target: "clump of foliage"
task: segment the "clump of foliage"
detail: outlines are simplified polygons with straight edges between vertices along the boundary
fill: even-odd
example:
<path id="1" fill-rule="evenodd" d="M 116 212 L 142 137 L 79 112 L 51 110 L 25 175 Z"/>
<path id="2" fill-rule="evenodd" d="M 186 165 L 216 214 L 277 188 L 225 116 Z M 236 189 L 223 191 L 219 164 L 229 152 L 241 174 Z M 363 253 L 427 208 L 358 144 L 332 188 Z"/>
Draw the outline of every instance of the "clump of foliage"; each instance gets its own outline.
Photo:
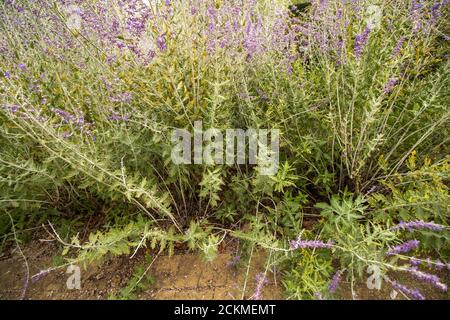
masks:
<path id="1" fill-rule="evenodd" d="M 5 0 L 0 3 L 0 212 L 0 231 L 6 244 L 14 225 L 20 233 L 50 220 L 68 263 L 89 263 L 111 255 L 134 254 L 144 246 L 173 254 L 176 243 L 186 243 L 189 249 L 199 251 L 206 261 L 214 259 L 225 236 L 240 238 L 246 248 L 260 247 L 271 253 L 268 265 L 282 268 L 288 298 L 335 297 L 338 280 L 345 276 L 352 282 L 364 280 L 367 267 L 379 269 L 383 281 L 412 299 L 422 297 L 387 277 L 390 270 L 404 270 L 426 279 L 399 263 L 412 260 L 404 255 L 389 255 L 388 251 L 403 241 L 419 241 L 422 251 L 448 261 L 449 244 L 448 225 L 448 117 L 449 62 L 448 57 L 448 0 L 400 1 L 311 1 L 307 4 L 282 1 L 195 0 L 189 1 L 94 0 Z M 204 130 L 214 128 L 223 131 L 229 128 L 280 129 L 280 166 L 275 176 L 262 175 L 259 166 L 211 164 L 177 165 L 171 161 L 173 128 L 194 131 L 194 122 L 202 120 Z M 413 234 L 391 229 L 400 222 L 438 223 L 440 230 L 423 228 Z M 92 218 L 101 222 L 86 238 L 76 233 L 82 221 Z"/>

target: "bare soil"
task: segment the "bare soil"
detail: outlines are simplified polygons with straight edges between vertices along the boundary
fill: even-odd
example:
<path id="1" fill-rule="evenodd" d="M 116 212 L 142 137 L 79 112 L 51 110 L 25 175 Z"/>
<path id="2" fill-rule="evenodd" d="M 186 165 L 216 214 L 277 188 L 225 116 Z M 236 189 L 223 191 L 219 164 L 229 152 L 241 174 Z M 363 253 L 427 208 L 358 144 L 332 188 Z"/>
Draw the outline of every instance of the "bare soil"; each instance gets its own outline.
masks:
<path id="1" fill-rule="evenodd" d="M 137 295 L 137 299 L 223 299 L 227 300 L 252 298 L 255 288 L 255 274 L 264 271 L 265 256 L 259 253 L 252 259 L 249 269 L 245 266 L 238 268 L 228 266 L 234 254 L 225 250 L 212 263 L 204 263 L 197 254 L 179 252 L 171 257 L 164 255 L 159 255 L 151 266 L 148 272 L 156 279 L 155 283 Z M 136 266 L 148 266 L 145 256 L 149 254 L 156 256 L 155 252 L 141 252 L 131 259 L 127 256 L 108 259 L 97 265 L 90 265 L 85 269 L 81 268 L 81 289 L 68 289 L 66 283 L 69 276 L 66 272 L 66 267 L 51 272 L 35 283 L 30 281 L 26 284 L 26 270 L 23 258 L 18 253 L 16 249 L 6 255 L 0 256 L 0 299 L 20 299 L 26 286 L 25 299 L 41 300 L 46 299 L 86 299 L 90 300 L 105 299 L 119 293 L 120 289 L 126 286 Z M 60 253 L 60 248 L 53 242 L 43 242 L 36 239 L 29 242 L 23 249 L 30 271 L 30 276 L 53 266 L 52 258 Z M 428 299 L 449 299 L 448 293 L 440 292 L 430 285 L 416 281 L 406 274 L 399 273 L 392 276 L 399 282 L 413 288 L 419 288 Z M 364 283 L 354 285 L 354 299 L 392 299 L 390 286 L 384 285 L 381 291 L 369 290 Z M 268 284 L 263 288 L 262 299 L 283 299 L 283 289 L 279 278 L 269 272 Z M 340 295 L 342 299 L 352 299 L 352 292 L 350 284 L 343 282 L 340 289 Z M 440 275 L 443 280 L 449 281 L 449 272 L 444 272 Z M 406 299 L 400 293 L 393 299 Z"/>
<path id="2" fill-rule="evenodd" d="M 255 275 L 264 270 L 264 260 L 262 256 L 253 259 L 247 275 L 247 268 L 238 268 L 227 266 L 232 259 L 232 253 L 220 253 L 214 262 L 206 263 L 196 254 L 185 253 L 172 256 L 159 255 L 148 271 L 156 280 L 150 287 L 137 295 L 138 299 L 249 299 L 253 294 L 255 286 Z M 25 299 L 106 299 L 111 296 L 119 294 L 120 289 L 126 286 L 136 266 L 140 265 L 146 267 L 145 254 L 157 255 L 153 251 L 141 252 L 131 259 L 127 256 L 109 259 L 98 265 L 90 265 L 85 269 L 81 268 L 81 289 L 68 289 L 66 283 L 70 274 L 66 274 L 66 267 L 49 273 L 35 283 L 28 282 Z M 17 299 L 21 298 L 26 280 L 26 268 L 23 260 L 17 252 L 7 257 L 0 258 L 0 299 Z M 26 256 L 31 276 L 41 271 L 53 266 L 52 257 L 58 254 L 58 248 L 54 243 L 46 242 L 32 241 L 23 248 L 23 252 Z M 281 284 L 272 277 L 263 290 L 263 299 L 282 299 Z"/>

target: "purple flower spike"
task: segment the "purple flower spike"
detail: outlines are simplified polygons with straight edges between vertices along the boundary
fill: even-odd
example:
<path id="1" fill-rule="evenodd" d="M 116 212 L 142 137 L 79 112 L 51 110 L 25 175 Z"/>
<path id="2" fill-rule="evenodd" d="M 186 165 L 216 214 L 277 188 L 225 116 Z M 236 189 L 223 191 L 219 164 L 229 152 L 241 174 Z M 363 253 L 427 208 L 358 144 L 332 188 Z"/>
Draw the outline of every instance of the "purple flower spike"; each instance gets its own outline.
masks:
<path id="1" fill-rule="evenodd" d="M 411 289 L 394 281 L 392 281 L 391 284 L 393 288 L 394 289 L 401 292 L 410 297 L 417 300 L 425 300 L 425 298 L 418 289 Z"/>
<path id="2" fill-rule="evenodd" d="M 416 268 L 410 268 L 406 270 L 417 279 L 433 285 L 441 290 L 445 292 L 448 290 L 447 286 L 441 282 L 440 281 L 439 277 L 435 276 L 437 275 L 430 274 L 420 271 Z"/>
<path id="3" fill-rule="evenodd" d="M 394 49 L 392 53 L 392 56 L 395 57 L 399 55 L 404 43 L 406 39 L 406 37 L 404 36 L 402 36 L 397 43 L 395 48 Z"/>
<path id="4" fill-rule="evenodd" d="M 20 108 L 20 106 L 18 105 L 5 105 L 1 107 L 13 113 L 16 113 Z"/>
<path id="5" fill-rule="evenodd" d="M 398 224 L 390 228 L 391 231 L 400 230 L 405 230 L 412 231 L 416 229 L 428 229 L 434 231 L 440 231 L 445 229 L 447 227 L 440 225 L 436 224 L 433 222 L 425 222 L 421 220 L 417 221 L 404 222 L 402 221 Z"/>
<path id="6" fill-rule="evenodd" d="M 420 241 L 414 239 L 406 242 L 400 245 L 394 247 L 390 250 L 388 251 L 387 255 L 394 255 L 402 253 L 406 253 L 418 247 L 420 243 Z"/>
<path id="7" fill-rule="evenodd" d="M 117 58 L 117 56 L 115 55 L 110 55 L 106 58 L 106 62 L 109 64 L 113 64 L 112 63 L 116 62 Z"/>
<path id="8" fill-rule="evenodd" d="M 437 270 L 441 270 L 441 269 L 445 268 L 446 265 L 442 262 L 443 261 L 438 260 L 437 259 L 435 267 Z"/>
<path id="9" fill-rule="evenodd" d="M 262 290 L 264 286 L 269 282 L 263 272 L 259 274 L 257 274 L 255 278 L 256 282 L 256 285 L 255 292 L 252 298 L 254 299 L 252 300 L 261 300 L 262 296 Z"/>
<path id="10" fill-rule="evenodd" d="M 130 116 L 126 115 L 123 116 L 117 113 L 113 112 L 109 118 L 110 120 L 117 121 L 128 121 Z"/>
<path id="11" fill-rule="evenodd" d="M 40 272 L 32 276 L 31 279 L 32 283 L 35 283 L 39 281 L 39 280 L 50 272 L 50 270 L 41 270 Z"/>
<path id="12" fill-rule="evenodd" d="M 418 259 L 414 257 L 410 260 L 411 267 L 412 266 L 416 267 L 420 265 L 421 261 Z"/>
<path id="13" fill-rule="evenodd" d="M 324 300 L 322 296 L 319 292 L 315 292 L 314 295 L 318 300 Z"/>
<path id="14" fill-rule="evenodd" d="M 329 292 L 333 294 L 334 293 L 335 293 L 341 281 L 343 272 L 342 270 L 338 270 L 334 275 L 331 282 L 329 286 Z"/>
<path id="15" fill-rule="evenodd" d="M 234 256 L 227 264 L 228 267 L 233 267 L 237 265 L 240 261 L 240 255 L 236 255 L 238 256 Z"/>
<path id="16" fill-rule="evenodd" d="M 370 28 L 366 28 L 363 32 L 363 33 L 356 36 L 355 40 L 355 44 L 354 51 L 355 55 L 358 59 L 361 57 L 368 40 L 371 30 Z"/>
<path id="17" fill-rule="evenodd" d="M 390 78 L 386 84 L 384 88 L 384 92 L 385 94 L 389 94 L 394 88 L 397 84 L 398 83 L 398 79 L 396 78 Z"/>
<path id="18" fill-rule="evenodd" d="M 334 242 L 330 240 L 326 243 L 322 241 L 316 240 L 303 240 L 297 239 L 299 240 L 292 240 L 290 243 L 290 248 L 292 249 L 307 248 L 325 248 L 329 249 L 333 247 L 334 243 Z"/>
<path id="19" fill-rule="evenodd" d="M 132 97 L 131 93 L 125 92 L 123 93 L 121 93 L 115 96 L 110 96 L 110 101 L 118 103 L 127 103 L 131 102 L 132 98 Z"/>
<path id="20" fill-rule="evenodd" d="M 166 39 L 165 41 L 165 36 L 164 34 L 159 36 L 158 35 L 156 42 L 158 47 L 160 51 L 165 51 L 167 48 Z"/>

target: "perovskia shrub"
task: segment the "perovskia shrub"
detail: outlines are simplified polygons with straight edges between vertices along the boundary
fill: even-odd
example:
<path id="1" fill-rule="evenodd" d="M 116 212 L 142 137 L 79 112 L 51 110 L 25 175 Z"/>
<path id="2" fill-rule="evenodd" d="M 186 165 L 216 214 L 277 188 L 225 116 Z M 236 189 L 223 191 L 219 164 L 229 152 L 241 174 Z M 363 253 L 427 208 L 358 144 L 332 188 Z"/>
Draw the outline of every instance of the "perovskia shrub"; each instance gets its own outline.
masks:
<path id="1" fill-rule="evenodd" d="M 193 0 L 189 1 L 93 0 L 4 0 L 0 7 L 0 210 L 11 215 L 13 223 L 20 227 L 68 214 L 80 217 L 106 214 L 104 225 L 88 239 L 57 239 L 75 254 L 68 261 L 94 261 L 107 255 L 133 254 L 146 245 L 173 253 L 175 242 L 186 242 L 191 250 L 198 250 L 207 261 L 213 260 L 226 236 L 238 237 L 247 247 L 260 246 L 271 253 L 268 264 L 284 266 L 286 291 L 289 298 L 335 297 L 338 279 L 345 275 L 353 284 L 368 266 L 377 265 L 385 275 L 391 270 L 403 270 L 398 260 L 408 260 L 404 254 L 414 248 L 448 258 L 448 96 L 449 78 L 448 45 L 448 0 L 404 1 L 314 1 L 293 14 L 290 1 Z M 171 134 L 174 128 L 193 130 L 194 122 L 202 120 L 204 128 L 280 129 L 280 169 L 274 177 L 263 176 L 258 165 L 175 165 L 171 160 Z M 423 294 L 396 282 L 385 281 L 409 297 L 423 299 Z M 1 219 L 0 230 L 8 239 L 12 227 L 10 219 Z M 367 14 L 377 4 L 381 19 L 375 24 Z M 332 264 L 342 265 L 333 281 Z M 312 222 L 311 230 L 305 230 L 306 222 Z M 259 278 L 259 289 L 266 282 Z"/>

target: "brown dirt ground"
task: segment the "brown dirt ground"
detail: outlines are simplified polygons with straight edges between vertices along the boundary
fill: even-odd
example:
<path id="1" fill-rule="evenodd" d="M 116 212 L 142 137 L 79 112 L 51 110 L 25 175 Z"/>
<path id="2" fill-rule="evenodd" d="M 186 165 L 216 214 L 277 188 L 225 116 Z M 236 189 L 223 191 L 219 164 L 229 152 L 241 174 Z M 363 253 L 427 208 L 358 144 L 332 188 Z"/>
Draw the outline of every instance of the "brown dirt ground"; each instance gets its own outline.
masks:
<path id="1" fill-rule="evenodd" d="M 226 251 L 220 254 L 212 263 L 205 263 L 195 254 L 179 252 L 171 257 L 163 255 L 158 256 L 148 271 L 156 280 L 152 286 L 137 295 L 137 299 L 222 299 L 227 300 L 251 298 L 255 287 L 255 274 L 264 271 L 264 257 L 261 253 L 251 260 L 248 278 L 245 282 L 247 267 L 236 268 L 227 266 L 233 255 Z M 66 268 L 62 268 L 51 272 L 35 283 L 29 283 L 25 298 L 34 300 L 49 299 L 86 299 L 90 300 L 107 299 L 112 295 L 117 295 L 121 288 L 125 287 L 132 275 L 135 266 L 140 265 L 146 267 L 145 255 L 149 253 L 156 256 L 149 251 L 142 251 L 132 259 L 126 256 L 107 260 L 98 265 L 90 265 L 85 269 L 81 269 L 81 290 L 67 289 L 66 282 L 69 275 L 65 274 Z M 19 299 L 23 290 L 26 274 L 24 263 L 16 251 L 0 257 L 0 299 Z M 27 244 L 23 249 L 29 265 L 31 275 L 53 266 L 52 258 L 61 251 L 54 242 L 43 242 L 36 239 Z M 391 277 L 408 286 L 419 288 L 428 299 L 449 299 L 449 295 L 438 291 L 429 285 L 421 283 L 412 279 L 405 274 L 396 274 Z M 355 285 L 356 299 L 390 299 L 391 288 L 385 285 L 380 291 L 368 290 L 364 283 Z M 283 299 L 283 289 L 279 279 L 269 272 L 269 283 L 263 288 L 263 299 Z M 344 282 L 341 286 L 340 295 L 342 299 L 352 299 L 350 284 Z M 448 281 L 449 277 L 448 272 L 439 275 Z M 400 293 L 395 299 L 405 299 Z"/>
<path id="2" fill-rule="evenodd" d="M 158 256 L 148 272 L 156 279 L 155 283 L 146 290 L 136 296 L 140 299 L 220 299 L 229 300 L 233 299 L 250 298 L 255 286 L 255 275 L 264 270 L 264 260 L 262 256 L 253 259 L 249 271 L 248 282 L 243 296 L 243 289 L 245 281 L 246 268 L 237 269 L 226 265 L 232 258 L 232 253 L 220 253 L 213 262 L 207 263 L 203 262 L 199 256 L 191 253 L 178 253 L 171 257 L 164 255 Z M 152 252 L 141 252 L 132 259 L 125 256 L 106 260 L 99 265 L 90 265 L 85 269 L 81 269 L 81 290 L 67 289 L 66 282 L 69 275 L 65 274 L 66 268 L 62 268 L 51 272 L 35 283 L 29 282 L 25 299 L 106 299 L 112 295 L 117 295 L 121 288 L 126 286 L 133 273 L 134 267 L 140 265 L 146 267 L 145 255 Z M 0 258 L 0 299 L 20 299 L 26 278 L 26 269 L 22 258 L 17 252 Z M 31 275 L 53 266 L 52 257 L 58 254 L 58 247 L 54 243 L 46 242 L 32 241 L 23 248 L 23 252 L 27 259 Z M 272 278 L 263 290 L 263 299 L 282 299 L 281 285 Z"/>

